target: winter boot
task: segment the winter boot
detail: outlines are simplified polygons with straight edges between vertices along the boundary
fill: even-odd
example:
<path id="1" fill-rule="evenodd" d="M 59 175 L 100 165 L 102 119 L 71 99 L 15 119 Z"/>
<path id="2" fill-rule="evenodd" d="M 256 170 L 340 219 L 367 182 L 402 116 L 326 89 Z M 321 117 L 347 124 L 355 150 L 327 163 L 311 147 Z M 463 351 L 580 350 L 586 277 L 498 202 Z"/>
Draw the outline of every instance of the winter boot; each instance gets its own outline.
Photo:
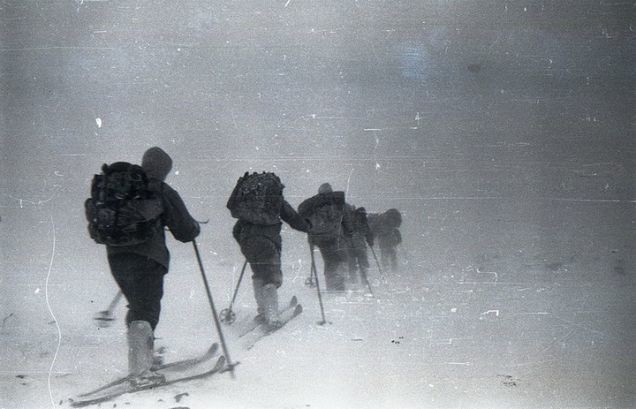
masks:
<path id="1" fill-rule="evenodd" d="M 277 291 L 275 284 L 268 284 L 263 287 L 262 291 L 264 304 L 264 313 L 267 324 L 272 327 L 277 327 L 281 325 L 279 318 L 278 296 Z"/>
<path id="2" fill-rule="evenodd" d="M 129 349 L 128 353 L 129 371 L 129 375 L 131 378 L 131 384 L 136 387 L 152 383 L 159 383 L 165 380 L 163 375 L 155 373 L 150 370 L 153 363 L 153 350 L 154 338 L 152 329 L 150 323 L 146 321 L 132 321 L 129 326 L 128 333 L 128 343 Z"/>
<path id="3" fill-rule="evenodd" d="M 257 305 L 257 314 L 254 319 L 257 323 L 266 323 L 265 310 L 265 306 L 264 302 L 263 293 L 264 281 L 256 278 L 252 280 L 254 292 L 255 297 Z"/>

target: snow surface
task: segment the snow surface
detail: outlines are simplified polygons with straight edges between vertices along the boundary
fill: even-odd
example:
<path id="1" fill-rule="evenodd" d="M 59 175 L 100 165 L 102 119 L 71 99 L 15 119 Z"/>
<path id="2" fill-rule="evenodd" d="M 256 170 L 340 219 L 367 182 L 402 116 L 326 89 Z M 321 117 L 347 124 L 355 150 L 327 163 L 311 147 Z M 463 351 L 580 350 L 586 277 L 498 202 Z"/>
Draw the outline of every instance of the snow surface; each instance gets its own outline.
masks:
<path id="1" fill-rule="evenodd" d="M 428 234 L 447 234 L 447 240 L 406 241 L 420 251 L 403 254 L 403 273 L 380 275 L 376 268 L 369 273 L 376 297 L 369 297 L 360 292 L 324 295 L 328 325 L 317 325 L 321 317 L 315 292 L 302 284 L 309 269 L 287 255 L 281 301 L 296 293 L 306 311 L 279 332 L 246 351 L 230 327 L 224 327 L 232 360 L 240 361 L 234 381 L 227 375 L 116 399 L 117 407 L 151 408 L 306 408 L 421 408 L 632 407 L 634 394 L 633 329 L 633 276 L 617 271 L 626 243 L 612 236 L 612 220 L 603 219 L 594 234 L 586 233 L 581 220 L 589 220 L 603 214 L 598 204 L 552 206 L 562 224 L 519 219 L 514 230 L 503 229 L 515 212 L 504 213 L 488 204 L 479 207 L 485 221 L 470 222 L 461 215 L 477 206 L 452 206 L 443 222 L 431 220 Z M 64 258 L 58 246 L 49 284 L 50 301 L 61 329 L 61 346 L 56 356 L 56 327 L 47 313 L 42 290 L 5 321 L 3 329 L 3 364 L 11 369 L 3 374 L 3 407 L 38 408 L 53 407 L 70 396 L 122 375 L 126 367 L 126 347 L 122 320 L 125 313 L 123 302 L 116 311 L 117 320 L 111 328 L 98 329 L 91 320 L 92 314 L 108 305 L 116 287 L 97 272 L 107 270 L 102 257 L 95 257 L 93 270 L 75 271 L 73 283 L 65 282 Z M 157 332 L 159 346 L 167 346 L 166 360 L 179 359 L 203 352 L 210 342 L 218 340 L 191 247 L 173 243 L 173 269 L 168 276 L 162 319 Z M 204 231 L 201 243 L 218 310 L 227 306 L 240 265 L 224 266 L 214 262 L 209 233 Z M 240 292 L 235 307 L 240 322 L 255 311 L 248 281 Z M 39 280 L 24 284 L 32 289 L 44 282 L 47 265 L 43 263 Z M 302 239 L 298 233 L 285 232 L 285 244 Z M 545 241 L 548 236 L 555 243 L 573 241 L 569 246 L 557 249 Z M 178 404 L 174 399 L 179 393 L 188 393 Z M 442 212 L 449 203 L 443 202 L 436 207 Z M 51 364 L 50 393 L 47 384 Z"/>
<path id="2" fill-rule="evenodd" d="M 636 408 L 635 206 L 634 57 L 633 4 L 617 2 L 579 1 L 480 2 L 450 1 L 183 2 L 139 1 L 0 2 L 0 85 L 2 98 L 0 184 L 0 409 L 68 408 L 68 398 L 122 375 L 127 367 L 123 302 L 118 305 L 112 328 L 98 328 L 91 317 L 107 307 L 117 290 L 107 266 L 104 249 L 88 239 L 83 209 L 92 176 L 105 161 L 138 161 L 145 149 L 158 144 L 172 155 L 175 165 L 168 182 L 179 191 L 194 216 L 210 220 L 198 240 L 217 309 L 228 306 L 243 260 L 230 234 L 233 221 L 224 206 L 236 179 L 247 170 L 273 170 L 283 178 L 287 200 L 295 207 L 326 181 L 347 192 L 348 201 L 374 212 L 399 207 L 404 217 L 400 272 L 382 274 L 374 266 L 370 272 L 375 298 L 358 291 L 323 295 L 328 325 L 322 325 L 316 293 L 302 284 L 309 273 L 309 253 L 304 235 L 287 229 L 283 233 L 283 301 L 296 294 L 305 311 L 282 330 L 246 351 L 230 327 L 224 327 L 232 359 L 240 362 L 234 380 L 228 375 L 119 398 L 100 407 L 169 408 Z M 169 240 L 172 257 L 157 335 L 168 360 L 195 356 L 218 339 L 192 247 Z M 248 280 L 234 305 L 240 319 L 249 319 L 255 308 Z"/>

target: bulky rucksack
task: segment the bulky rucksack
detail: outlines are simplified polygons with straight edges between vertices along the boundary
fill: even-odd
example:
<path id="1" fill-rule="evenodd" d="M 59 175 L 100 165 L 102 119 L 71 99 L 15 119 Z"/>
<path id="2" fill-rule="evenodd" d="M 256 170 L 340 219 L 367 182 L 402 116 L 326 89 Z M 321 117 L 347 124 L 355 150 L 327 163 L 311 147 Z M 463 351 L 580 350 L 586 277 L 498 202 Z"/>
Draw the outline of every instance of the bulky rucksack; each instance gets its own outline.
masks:
<path id="1" fill-rule="evenodd" d="M 394 209 L 396 208 L 392 208 L 388 210 L 381 216 L 385 219 L 385 223 L 392 228 L 399 228 L 402 222 L 402 216 L 398 209 Z"/>
<path id="2" fill-rule="evenodd" d="M 310 235 L 316 235 L 336 237 L 340 235 L 345 203 L 345 197 L 344 192 L 340 191 L 320 194 L 303 202 L 299 207 L 299 214 L 310 221 L 311 224 Z"/>
<path id="3" fill-rule="evenodd" d="M 85 208 L 88 225 L 89 234 L 97 243 L 112 246 L 129 246 L 145 242 L 153 236 L 156 225 L 163 211 L 161 199 L 157 193 L 150 190 L 147 176 L 140 166 L 124 162 L 117 162 L 110 165 L 104 164 L 102 168 L 102 173 L 94 175 L 91 188 L 91 197 L 85 201 Z"/>
<path id="4" fill-rule="evenodd" d="M 281 182 L 278 176 L 271 172 L 255 173 L 249 174 L 247 171 L 238 181 L 227 203 L 227 207 L 231 212 L 232 217 L 249 222 L 254 224 L 269 225 L 280 223 L 280 214 L 283 203 L 283 197 L 282 193 L 284 186 Z"/>

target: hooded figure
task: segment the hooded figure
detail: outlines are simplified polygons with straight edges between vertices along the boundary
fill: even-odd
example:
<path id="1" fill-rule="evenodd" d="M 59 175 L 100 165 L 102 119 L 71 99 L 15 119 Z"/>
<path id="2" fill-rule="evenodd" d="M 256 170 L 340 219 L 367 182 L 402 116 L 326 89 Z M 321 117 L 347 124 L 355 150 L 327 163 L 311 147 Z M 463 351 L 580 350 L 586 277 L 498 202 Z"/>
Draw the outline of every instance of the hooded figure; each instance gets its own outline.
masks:
<path id="1" fill-rule="evenodd" d="M 172 161 L 169 155 L 157 146 L 147 150 L 143 156 L 142 167 L 149 180 L 148 189 L 160 198 L 162 209 L 161 214 L 153 228 L 153 235 L 145 242 L 129 246 L 107 246 L 108 259 L 112 274 L 128 303 L 128 311 L 126 317 L 126 323 L 128 327 L 129 361 L 129 373 L 134 384 L 141 384 L 156 381 L 157 375 L 150 371 L 153 361 L 153 350 L 154 330 L 159 322 L 164 275 L 168 272 L 170 255 L 165 242 L 165 226 L 169 229 L 172 235 L 181 242 L 188 242 L 194 240 L 200 232 L 199 224 L 189 213 L 178 193 L 164 182 L 172 167 Z"/>
<path id="2" fill-rule="evenodd" d="M 401 214 L 398 210 L 394 208 L 380 214 L 368 214 L 369 225 L 374 237 L 377 238 L 377 242 L 380 248 L 381 262 L 384 268 L 390 268 L 396 272 L 399 266 L 397 256 L 397 247 L 402 241 L 401 234 L 399 228 L 402 222 L 402 218 Z"/>
<path id="3" fill-rule="evenodd" d="M 144 153 L 142 161 L 142 167 L 149 178 L 164 181 L 172 168 L 172 160 L 168 154 L 159 147 L 154 147 L 149 149 Z"/>
<path id="4" fill-rule="evenodd" d="M 334 192 L 329 183 L 323 183 L 318 190 L 318 194 L 303 201 L 298 208 L 298 213 L 310 222 L 309 241 L 312 251 L 314 246 L 318 247 L 323 259 L 325 279 L 327 290 L 338 291 L 345 291 L 344 279 L 346 266 L 348 260 L 347 251 L 347 242 L 353 231 L 349 212 L 345 212 L 345 193 L 341 191 Z"/>
<path id="5" fill-rule="evenodd" d="M 320 194 L 325 194 L 332 193 L 333 191 L 331 185 L 328 183 L 324 183 L 319 187 L 318 192 Z"/>
<path id="6" fill-rule="evenodd" d="M 360 276 L 364 283 L 368 283 L 367 272 L 369 268 L 369 264 L 367 254 L 367 245 L 371 247 L 374 245 L 373 235 L 368 223 L 366 209 L 363 207 L 356 208 L 352 205 L 347 205 L 346 211 L 350 212 L 353 229 L 353 233 L 349 241 L 348 251 L 349 263 L 349 279 L 351 284 L 357 284 L 358 280 L 358 268 Z"/>

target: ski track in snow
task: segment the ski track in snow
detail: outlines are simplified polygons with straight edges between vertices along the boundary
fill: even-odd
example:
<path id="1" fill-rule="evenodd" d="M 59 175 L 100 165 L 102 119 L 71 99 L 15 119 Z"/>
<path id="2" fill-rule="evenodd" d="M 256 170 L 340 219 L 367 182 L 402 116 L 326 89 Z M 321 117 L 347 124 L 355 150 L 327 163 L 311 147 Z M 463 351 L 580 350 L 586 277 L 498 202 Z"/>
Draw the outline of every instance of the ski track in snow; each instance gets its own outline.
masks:
<path id="1" fill-rule="evenodd" d="M 48 268 L 45 286 L 45 297 L 48 310 L 55 323 L 57 331 L 57 343 L 55 352 L 50 366 L 48 371 L 47 380 L 47 386 L 51 403 L 51 407 L 55 407 L 55 403 L 53 399 L 51 384 L 51 379 L 54 367 L 61 345 L 61 330 L 57 319 L 52 309 L 49 299 L 49 283 L 56 251 L 56 230 L 54 220 L 52 215 L 50 215 L 50 221 L 52 232 L 52 241 L 51 256 Z"/>

